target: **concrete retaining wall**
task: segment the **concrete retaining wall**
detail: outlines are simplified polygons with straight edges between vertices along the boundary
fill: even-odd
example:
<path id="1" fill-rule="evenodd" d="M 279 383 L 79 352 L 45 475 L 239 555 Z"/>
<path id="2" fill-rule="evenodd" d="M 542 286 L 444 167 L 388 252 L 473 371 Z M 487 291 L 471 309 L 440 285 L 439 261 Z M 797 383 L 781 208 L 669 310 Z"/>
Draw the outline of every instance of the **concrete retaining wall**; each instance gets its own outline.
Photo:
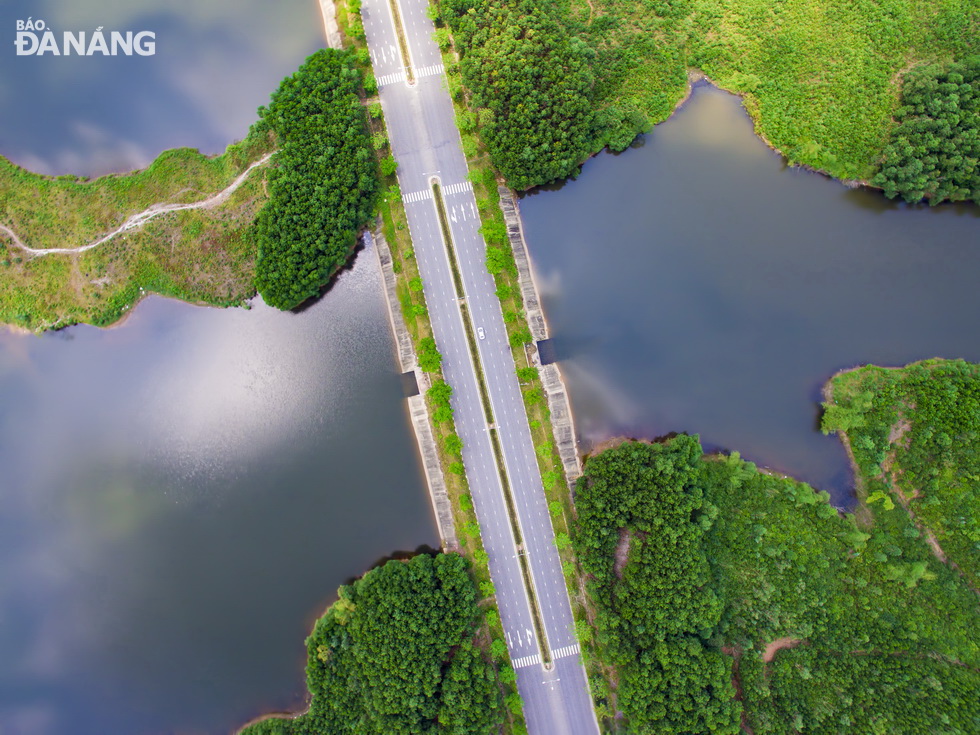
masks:
<path id="1" fill-rule="evenodd" d="M 532 356 L 542 381 L 551 416 L 555 445 L 559 452 L 566 477 L 571 487 L 582 472 L 571 407 L 559 368 L 554 364 L 542 366 L 536 349 L 531 348 Z M 516 196 L 506 187 L 500 186 L 498 190 L 500 202 L 517 268 L 524 308 L 533 339 L 537 341 L 548 339 L 548 328 L 542 309 L 525 240 Z"/>
<path id="2" fill-rule="evenodd" d="M 425 400 L 425 393 L 430 386 L 429 376 L 417 369 L 417 359 L 411 337 L 405 324 L 396 290 L 396 276 L 393 269 L 391 253 L 381 229 L 379 222 L 374 233 L 366 232 L 364 237 L 370 243 L 373 239 L 374 249 L 380 262 L 384 283 L 384 290 L 389 319 L 396 342 L 396 351 L 402 372 L 415 371 L 420 394 L 406 399 L 416 439 L 421 455 L 428 488 L 444 551 L 458 550 L 459 546 L 456 534 L 451 505 Z"/>
<path id="3" fill-rule="evenodd" d="M 335 3 L 331 0 L 320 0 L 320 6 L 324 24 L 324 32 L 327 46 L 331 48 L 338 49 L 342 49 L 342 38 L 337 21 Z"/>

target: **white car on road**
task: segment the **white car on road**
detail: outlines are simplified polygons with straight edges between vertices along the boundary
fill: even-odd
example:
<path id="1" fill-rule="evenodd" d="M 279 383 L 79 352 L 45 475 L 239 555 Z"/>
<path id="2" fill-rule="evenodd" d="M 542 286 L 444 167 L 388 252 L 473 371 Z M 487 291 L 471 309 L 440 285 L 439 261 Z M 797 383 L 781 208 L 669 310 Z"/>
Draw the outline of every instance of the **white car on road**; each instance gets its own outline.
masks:
<path id="1" fill-rule="evenodd" d="M 485 332 L 483 327 L 478 327 L 477 332 L 478 336 L 480 340 L 484 340 L 486 336 Z"/>

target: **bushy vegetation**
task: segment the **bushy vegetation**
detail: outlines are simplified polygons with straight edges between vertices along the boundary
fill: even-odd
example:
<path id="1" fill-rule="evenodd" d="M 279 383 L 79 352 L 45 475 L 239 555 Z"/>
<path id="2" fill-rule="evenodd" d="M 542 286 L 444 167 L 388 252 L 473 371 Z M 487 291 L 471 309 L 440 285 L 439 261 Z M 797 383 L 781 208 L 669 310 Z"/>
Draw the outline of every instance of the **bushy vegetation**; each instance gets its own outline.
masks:
<path id="1" fill-rule="evenodd" d="M 484 110 L 483 137 L 495 164 L 514 188 L 523 189 L 570 176 L 593 150 L 592 76 L 588 46 L 571 36 L 562 18 L 561 6 L 539 0 L 441 0 L 441 14 L 455 35 L 463 79 L 474 95 L 474 103 Z"/>
<path id="2" fill-rule="evenodd" d="M 254 294 L 255 245 L 251 223 L 264 202 L 264 167 L 254 170 L 228 200 L 218 206 L 169 213 L 79 255 L 56 255 L 34 258 L 0 237 L 0 321 L 37 331 L 82 322 L 106 325 L 119 319 L 144 293 L 152 292 L 210 305 L 236 305 Z M 29 248 L 80 247 L 117 228 L 129 216 L 158 203 L 188 203 L 202 200 L 228 187 L 239 174 L 273 147 L 269 137 L 253 133 L 246 140 L 229 146 L 223 155 L 208 158 L 189 148 L 165 151 L 145 170 L 88 180 L 73 176 L 45 177 L 25 170 L 0 157 L 0 221 L 12 229 Z"/>
<path id="3" fill-rule="evenodd" d="M 897 115 L 898 123 L 886 148 L 881 170 L 872 183 L 881 187 L 890 198 L 900 195 L 907 201 L 917 201 L 926 198 L 932 205 L 948 199 L 956 201 L 972 200 L 980 205 L 980 55 L 959 64 L 947 66 L 935 64 L 918 67 L 905 75 L 902 90 L 902 104 Z"/>
<path id="4" fill-rule="evenodd" d="M 980 722 L 980 708 L 967 695 L 980 684 L 980 602 L 958 573 L 938 560 L 902 506 L 860 506 L 856 515 L 841 515 L 828 503 L 829 497 L 793 480 L 764 473 L 737 457 L 703 457 L 697 438 L 681 436 L 663 444 L 626 443 L 589 459 L 575 496 L 579 515 L 574 538 L 598 610 L 596 634 L 605 657 L 618 668 L 620 706 L 634 732 L 737 732 L 739 708 L 754 733 L 832 732 L 865 733 L 974 732 Z M 733 673 L 740 684 L 740 703 L 729 683 Z M 936 723 L 934 730 L 921 728 L 924 722 Z"/>
<path id="5" fill-rule="evenodd" d="M 307 683 L 311 694 L 310 711 L 294 719 L 269 718 L 244 729 L 242 735 L 412 735 L 419 734 L 476 735 L 498 731 L 502 718 L 500 687 L 494 670 L 471 640 L 479 616 L 476 591 L 465 559 L 455 553 L 432 556 L 419 555 L 406 562 L 392 561 L 367 573 L 362 579 L 339 590 L 339 599 L 317 623 L 308 641 Z"/>
<path id="6" fill-rule="evenodd" d="M 974 733 L 980 728 L 980 699 L 976 696 L 978 679 L 975 670 L 928 658 L 874 654 L 869 652 L 843 656 L 835 652 L 821 652 L 809 646 L 783 652 L 773 663 L 769 680 L 776 727 L 771 731 L 788 735 L 824 735 L 858 733 L 873 735 L 892 735 L 896 733 Z"/>
<path id="7" fill-rule="evenodd" d="M 872 3 L 841 0 L 737 0 L 570 0 L 569 4 L 527 0 L 498 5 L 494 21 L 484 20 L 485 6 L 476 0 L 443 0 L 440 4 L 462 57 L 463 80 L 473 92 L 477 106 L 493 111 L 493 121 L 480 129 L 502 173 L 516 189 L 565 175 L 543 164 L 557 147 L 583 157 L 607 144 L 616 151 L 626 147 L 636 134 L 667 118 L 685 94 L 689 69 L 700 69 L 721 86 L 742 95 L 760 133 L 793 162 L 812 166 L 844 179 L 870 179 L 877 171 L 897 107 L 901 73 L 919 62 L 948 63 L 975 53 L 980 30 L 980 2 L 936 3 L 926 0 L 887 0 Z M 530 126 L 521 134 L 522 117 L 543 99 L 554 100 L 564 119 L 564 128 L 552 123 L 553 133 Z M 568 79 L 540 77 L 536 69 L 556 65 Z M 524 26 L 505 19 L 517 7 L 526 19 Z M 522 77 L 511 69 L 519 59 L 530 72 Z M 578 108 L 579 97 L 590 101 L 591 111 Z M 497 135 L 498 128 L 513 128 L 514 135 Z M 497 118 L 502 114 L 512 116 L 513 123 Z"/>
<path id="8" fill-rule="evenodd" d="M 260 109 L 259 130 L 273 130 L 278 145 L 269 179 L 269 200 L 257 219 L 258 257 L 255 276 L 258 290 L 269 305 L 288 310 L 315 296 L 352 254 L 358 232 L 371 217 L 380 180 L 364 111 L 358 95 L 362 76 L 351 53 L 324 48 L 309 57 L 296 73 L 285 79 L 273 95 L 268 109 Z"/>
<path id="9" fill-rule="evenodd" d="M 832 401 L 827 404 L 823 422 L 824 431 L 839 431 L 846 434 L 870 503 L 884 507 L 899 504 L 907 508 L 924 532 L 932 536 L 949 559 L 954 562 L 975 588 L 980 588 L 980 393 L 980 366 L 960 361 L 929 361 L 894 370 L 871 366 L 836 376 L 832 384 Z"/>

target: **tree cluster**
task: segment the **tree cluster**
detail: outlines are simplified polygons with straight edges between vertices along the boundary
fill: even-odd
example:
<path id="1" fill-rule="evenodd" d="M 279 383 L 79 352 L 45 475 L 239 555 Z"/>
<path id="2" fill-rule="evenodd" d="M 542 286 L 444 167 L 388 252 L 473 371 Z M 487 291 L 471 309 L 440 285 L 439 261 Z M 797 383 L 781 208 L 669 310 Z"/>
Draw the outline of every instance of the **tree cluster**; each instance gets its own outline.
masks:
<path id="1" fill-rule="evenodd" d="M 681 435 L 661 445 L 626 443 L 588 459 L 576 493 L 577 522 L 574 540 L 597 609 L 596 638 L 604 662 L 617 666 L 619 706 L 627 718 L 630 733 L 737 733 L 739 709 L 755 734 L 807 732 L 875 733 L 970 732 L 976 729 L 976 704 L 964 704 L 967 692 L 980 688 L 980 601 L 959 572 L 938 560 L 901 503 L 869 503 L 856 515 L 841 515 L 829 502 L 829 495 L 792 479 L 764 472 L 738 457 L 703 457 L 697 439 Z M 870 428 L 879 424 L 869 379 L 846 388 L 865 412 L 842 415 L 847 424 Z M 946 409 L 931 409 L 928 398 L 921 399 L 926 415 L 946 410 L 955 415 L 976 412 L 968 401 L 949 409 L 965 391 L 966 373 L 955 390 L 934 371 L 935 392 L 946 397 Z M 964 454 L 953 454 L 940 472 L 944 478 L 959 477 Z M 780 638 L 791 645 L 766 664 L 762 652 Z M 729 683 L 733 674 L 740 684 L 740 703 Z M 937 508 L 953 506 L 944 494 Z M 914 436 L 907 456 L 916 454 Z"/>
<path id="2" fill-rule="evenodd" d="M 437 347 L 434 338 L 430 337 L 424 337 L 419 340 L 417 349 L 418 363 L 419 367 L 423 372 L 434 373 L 440 370 L 442 362 L 442 356 Z"/>
<path id="3" fill-rule="evenodd" d="M 256 286 L 266 303 L 281 309 L 290 309 L 315 296 L 350 256 L 356 244 L 357 233 L 371 217 L 380 182 L 364 111 L 358 95 L 362 77 L 350 52 L 323 49 L 310 56 L 295 74 L 285 79 L 272 96 L 269 108 L 260 108 L 257 126 L 273 131 L 278 145 L 268 183 L 269 200 L 257 218 L 258 257 L 256 267 Z"/>
<path id="4" fill-rule="evenodd" d="M 621 671 L 621 706 L 636 733 L 738 733 L 740 712 L 731 683 L 731 659 L 706 646 L 721 618 L 722 604 L 713 587 L 704 536 L 718 510 L 704 500 L 702 452 L 698 439 L 684 436 L 666 445 L 629 442 L 591 458 L 576 491 L 577 522 L 573 543 L 584 570 L 591 576 L 588 588 L 599 609 L 597 624 L 600 639 Z"/>
<path id="5" fill-rule="evenodd" d="M 873 180 L 891 198 L 901 195 L 908 203 L 926 199 L 933 205 L 946 200 L 980 202 L 980 55 L 948 66 L 933 64 L 917 67 L 905 75 L 902 90 L 902 105 L 897 114 L 897 125 L 885 150 L 880 170 Z"/>
<path id="6" fill-rule="evenodd" d="M 391 561 L 339 590 L 339 599 L 318 622 L 308 641 L 307 683 L 312 696 L 309 711 L 296 719 L 266 719 L 244 730 L 244 735 L 435 735 L 474 735 L 498 731 L 502 720 L 500 688 L 493 668 L 471 641 L 478 615 L 477 594 L 464 558 L 456 554 L 418 555 L 407 562 Z"/>
<path id="7" fill-rule="evenodd" d="M 870 653 L 844 656 L 804 646 L 781 654 L 775 661 L 770 675 L 771 703 L 778 724 L 771 732 L 788 735 L 846 735 L 852 733 L 866 733 L 870 735 L 891 735 L 895 733 L 972 733 L 980 729 L 980 700 L 977 696 L 977 675 L 966 668 L 930 658 L 919 659 Z"/>
<path id="8" fill-rule="evenodd" d="M 441 0 L 440 12 L 452 31 L 461 60 L 462 77 L 473 96 L 481 120 L 485 120 L 481 133 L 495 165 L 515 189 L 525 189 L 571 176 L 595 148 L 596 120 L 592 105 L 593 75 L 589 64 L 592 53 L 588 46 L 568 33 L 559 6 L 538 0 Z"/>

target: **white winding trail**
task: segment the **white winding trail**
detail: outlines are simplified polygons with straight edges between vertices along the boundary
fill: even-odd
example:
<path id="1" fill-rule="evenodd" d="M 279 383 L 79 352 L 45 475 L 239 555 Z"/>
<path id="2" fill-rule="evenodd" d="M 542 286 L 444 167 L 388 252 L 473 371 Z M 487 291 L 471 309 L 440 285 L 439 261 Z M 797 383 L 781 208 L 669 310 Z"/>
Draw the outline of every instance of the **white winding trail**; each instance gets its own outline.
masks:
<path id="1" fill-rule="evenodd" d="M 169 212 L 202 208 L 211 208 L 226 201 L 230 196 L 245 180 L 253 169 L 267 162 L 275 152 L 272 152 L 255 161 L 237 177 L 228 187 L 207 199 L 187 204 L 154 204 L 141 212 L 130 216 L 115 230 L 95 241 L 85 245 L 73 248 L 32 248 L 23 243 L 13 231 L 0 223 L 0 231 L 8 235 L 17 247 L 33 256 L 43 256 L 53 254 L 71 254 L 80 253 L 94 248 L 122 233 L 140 227 L 152 218 Z"/>

